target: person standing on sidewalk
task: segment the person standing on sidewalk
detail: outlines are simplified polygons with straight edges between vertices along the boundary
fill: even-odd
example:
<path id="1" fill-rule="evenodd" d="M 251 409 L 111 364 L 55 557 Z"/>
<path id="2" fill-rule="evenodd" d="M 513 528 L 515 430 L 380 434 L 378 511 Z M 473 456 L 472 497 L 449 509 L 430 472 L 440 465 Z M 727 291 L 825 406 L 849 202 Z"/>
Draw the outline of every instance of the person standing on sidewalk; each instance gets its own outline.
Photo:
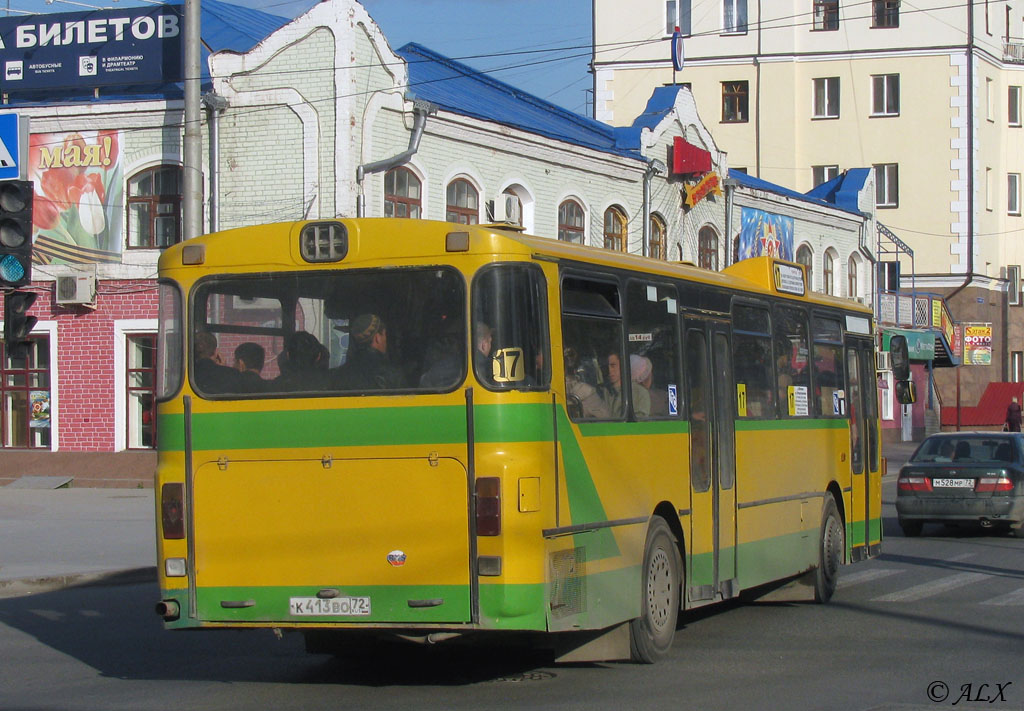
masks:
<path id="1" fill-rule="evenodd" d="M 1007 408 L 1004 429 L 1011 432 L 1021 432 L 1022 410 L 1017 397 L 1014 396 Z"/>

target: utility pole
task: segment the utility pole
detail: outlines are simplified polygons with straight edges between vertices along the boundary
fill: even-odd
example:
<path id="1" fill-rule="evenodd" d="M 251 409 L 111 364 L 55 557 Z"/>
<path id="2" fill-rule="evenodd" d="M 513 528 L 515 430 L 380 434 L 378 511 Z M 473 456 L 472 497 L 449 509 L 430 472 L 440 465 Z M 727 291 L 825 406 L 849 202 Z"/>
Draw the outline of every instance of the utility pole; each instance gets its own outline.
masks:
<path id="1" fill-rule="evenodd" d="M 201 162 L 201 114 L 200 97 L 201 81 L 200 58 L 200 0 L 185 0 L 184 11 L 184 118 L 183 153 L 183 239 L 189 239 L 202 234 L 202 216 L 203 196 Z"/>

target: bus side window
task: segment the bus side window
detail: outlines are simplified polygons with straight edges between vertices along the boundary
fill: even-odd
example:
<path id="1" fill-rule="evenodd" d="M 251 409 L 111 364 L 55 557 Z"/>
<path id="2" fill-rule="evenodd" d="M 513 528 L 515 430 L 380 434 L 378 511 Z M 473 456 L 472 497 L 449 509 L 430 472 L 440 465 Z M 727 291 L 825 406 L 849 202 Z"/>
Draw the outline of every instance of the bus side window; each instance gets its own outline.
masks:
<path id="1" fill-rule="evenodd" d="M 779 412 L 782 417 L 805 417 L 810 415 L 810 392 L 809 342 L 807 317 L 803 310 L 793 307 L 777 306 L 773 312 L 774 343 Z"/>
<path id="2" fill-rule="evenodd" d="M 772 365 L 773 353 L 771 333 L 767 309 L 743 305 L 735 305 L 734 312 L 733 365 L 737 407 L 737 416 L 741 418 L 775 418 L 775 399 L 776 383 Z"/>
<path id="3" fill-rule="evenodd" d="M 680 340 L 679 333 L 678 304 L 675 287 L 638 281 L 630 281 L 627 288 L 626 319 L 628 362 L 634 417 L 638 420 L 678 417 L 682 410 L 679 365 Z"/>
<path id="4" fill-rule="evenodd" d="M 608 370 L 610 355 L 618 356 L 620 376 L 623 371 L 621 362 L 622 344 L 622 322 L 618 286 L 612 283 L 566 276 L 562 283 L 562 334 L 566 405 L 571 418 L 586 420 L 623 420 L 625 415 L 622 394 L 625 383 L 613 383 Z"/>

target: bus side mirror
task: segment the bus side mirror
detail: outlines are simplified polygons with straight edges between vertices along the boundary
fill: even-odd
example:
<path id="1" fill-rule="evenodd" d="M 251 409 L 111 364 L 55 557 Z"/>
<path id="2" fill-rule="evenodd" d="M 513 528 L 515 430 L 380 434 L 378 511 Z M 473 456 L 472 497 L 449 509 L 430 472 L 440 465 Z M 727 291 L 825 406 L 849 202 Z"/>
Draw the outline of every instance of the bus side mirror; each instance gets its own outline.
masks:
<path id="1" fill-rule="evenodd" d="M 910 375 L 910 367 L 908 347 L 906 337 L 902 335 L 894 335 L 890 337 L 889 347 L 894 381 L 905 381 L 909 379 Z"/>
<path id="2" fill-rule="evenodd" d="M 916 387 L 914 382 L 910 380 L 897 380 L 895 383 L 895 396 L 898 403 L 902 405 L 912 404 L 916 402 Z"/>

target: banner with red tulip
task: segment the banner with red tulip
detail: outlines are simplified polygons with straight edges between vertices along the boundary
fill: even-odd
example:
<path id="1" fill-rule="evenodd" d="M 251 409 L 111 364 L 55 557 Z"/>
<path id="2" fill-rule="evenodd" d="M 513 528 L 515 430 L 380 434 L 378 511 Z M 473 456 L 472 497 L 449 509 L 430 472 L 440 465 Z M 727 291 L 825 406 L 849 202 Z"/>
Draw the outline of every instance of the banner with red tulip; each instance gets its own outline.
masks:
<path id="1" fill-rule="evenodd" d="M 121 261 L 124 206 L 121 152 L 122 138 L 119 131 L 84 131 L 69 133 L 32 134 L 29 141 L 29 174 L 35 185 L 33 262 L 41 264 L 60 263 L 117 263 Z"/>

